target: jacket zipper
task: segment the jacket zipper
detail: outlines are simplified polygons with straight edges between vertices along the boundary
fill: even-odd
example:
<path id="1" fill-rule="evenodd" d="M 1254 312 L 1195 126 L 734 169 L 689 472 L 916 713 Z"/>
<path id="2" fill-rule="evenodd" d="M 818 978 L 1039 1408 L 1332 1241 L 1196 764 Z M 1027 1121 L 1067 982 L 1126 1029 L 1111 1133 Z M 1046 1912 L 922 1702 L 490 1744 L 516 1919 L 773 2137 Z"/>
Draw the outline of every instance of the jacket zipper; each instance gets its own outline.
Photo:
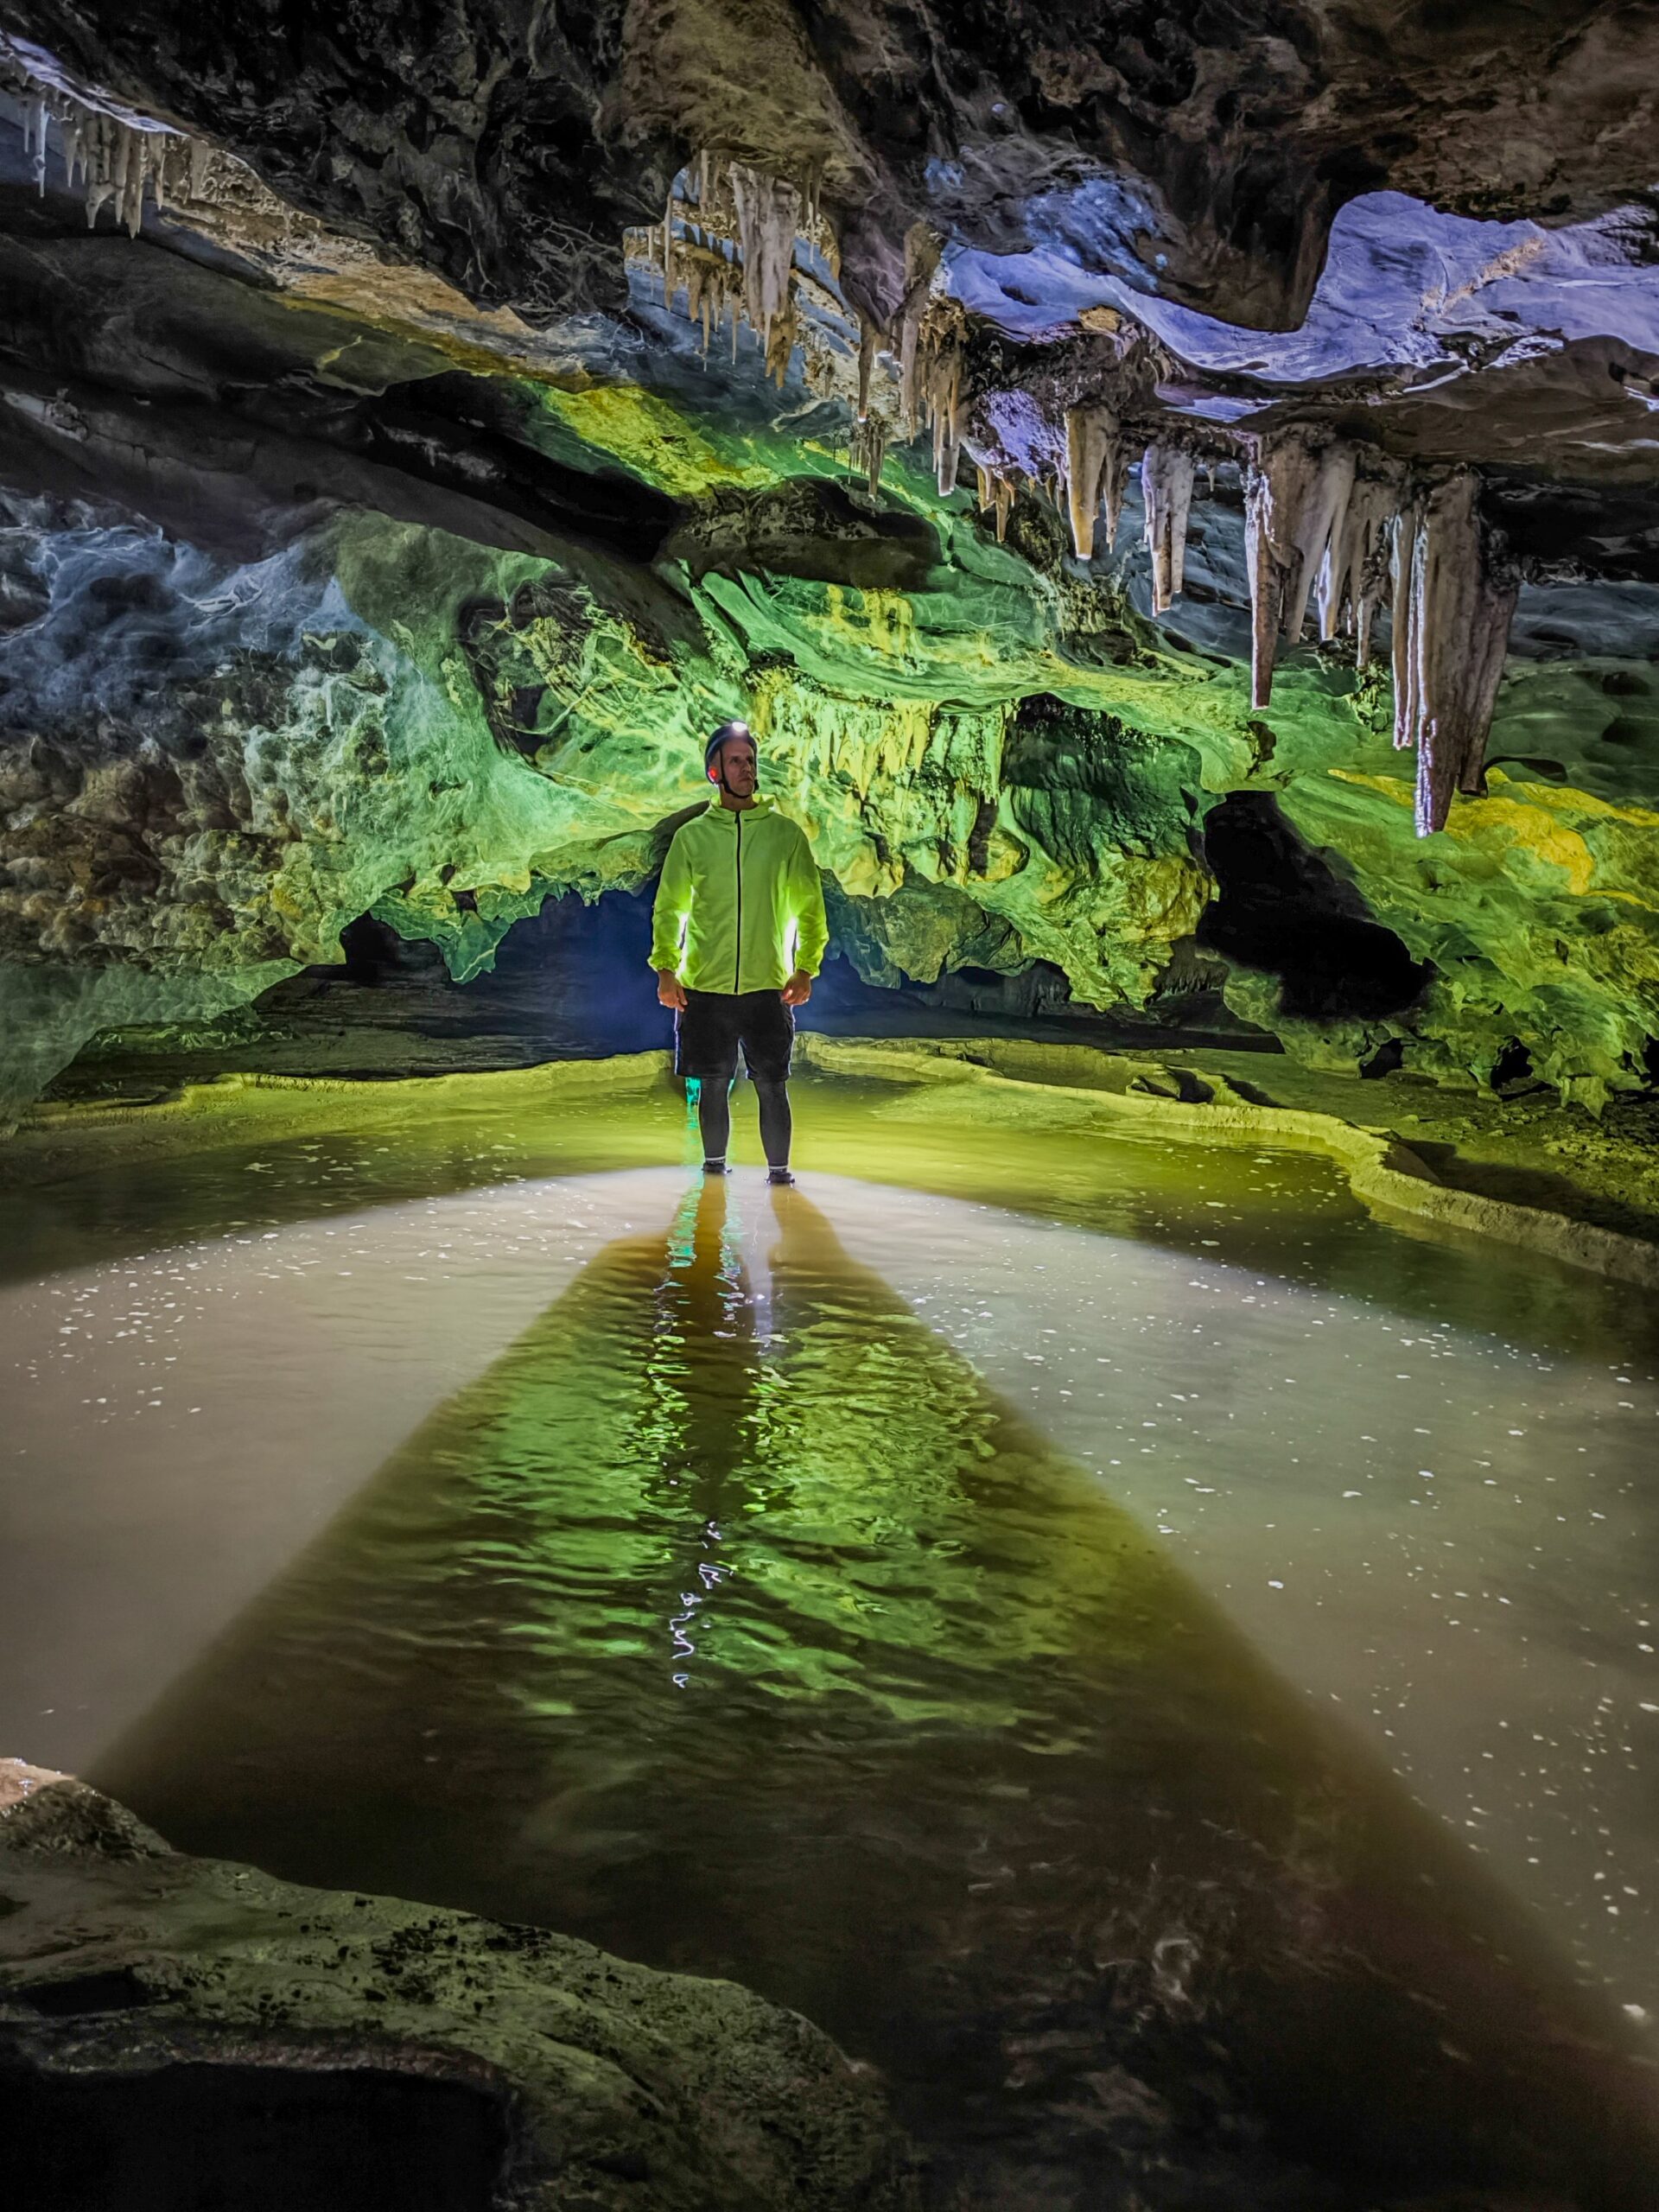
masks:
<path id="1" fill-rule="evenodd" d="M 736 838 L 735 858 L 736 877 L 736 918 L 734 982 L 734 995 L 741 995 L 741 927 L 742 924 L 741 831 L 742 815 L 741 810 L 736 816 Z"/>

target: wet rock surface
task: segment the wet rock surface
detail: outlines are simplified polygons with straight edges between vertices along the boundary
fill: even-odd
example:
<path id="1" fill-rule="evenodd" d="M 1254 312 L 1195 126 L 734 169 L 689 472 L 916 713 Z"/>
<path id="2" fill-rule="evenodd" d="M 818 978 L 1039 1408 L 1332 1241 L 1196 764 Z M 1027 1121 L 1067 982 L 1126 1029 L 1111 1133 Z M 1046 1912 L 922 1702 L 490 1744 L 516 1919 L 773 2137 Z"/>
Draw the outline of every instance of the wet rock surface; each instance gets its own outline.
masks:
<path id="1" fill-rule="evenodd" d="M 470 2208 L 790 2208 L 806 2212 L 896 2212 L 914 2203 L 913 2177 L 870 2069 L 855 2068 L 810 2024 L 730 1984 L 651 1972 L 566 1937 L 378 1897 L 300 1888 L 237 1866 L 181 1856 L 119 1806 L 71 1779 L 6 1762 L 0 1764 L 0 2088 L 13 2186 L 53 2206 L 233 2202 L 242 2208 L 316 2202 Z"/>

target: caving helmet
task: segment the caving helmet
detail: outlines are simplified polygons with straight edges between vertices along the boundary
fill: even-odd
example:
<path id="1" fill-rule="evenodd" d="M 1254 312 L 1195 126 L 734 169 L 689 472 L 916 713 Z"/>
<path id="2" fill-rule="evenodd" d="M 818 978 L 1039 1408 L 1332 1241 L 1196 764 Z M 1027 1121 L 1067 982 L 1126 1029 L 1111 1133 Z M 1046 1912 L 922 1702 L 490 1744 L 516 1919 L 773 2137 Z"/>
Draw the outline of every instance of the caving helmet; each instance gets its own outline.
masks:
<path id="1" fill-rule="evenodd" d="M 721 750 L 728 741 L 741 738 L 754 743 L 748 723 L 741 719 L 731 719 L 720 725 L 709 737 L 705 748 L 705 773 L 710 782 L 723 785 L 723 777 L 720 764 Z"/>

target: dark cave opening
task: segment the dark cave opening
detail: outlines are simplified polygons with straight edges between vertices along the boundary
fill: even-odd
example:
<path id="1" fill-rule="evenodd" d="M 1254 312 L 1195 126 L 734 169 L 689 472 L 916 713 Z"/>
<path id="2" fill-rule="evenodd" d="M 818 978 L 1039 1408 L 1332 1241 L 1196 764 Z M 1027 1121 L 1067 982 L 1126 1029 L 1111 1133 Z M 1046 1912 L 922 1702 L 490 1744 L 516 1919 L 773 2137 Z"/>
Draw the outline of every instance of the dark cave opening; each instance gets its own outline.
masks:
<path id="1" fill-rule="evenodd" d="M 649 961 L 654 881 L 634 892 L 611 888 L 588 902 L 575 891 L 555 895 L 506 930 L 490 967 L 463 984 L 453 980 L 436 942 L 403 936 L 376 912 L 361 913 L 340 931 L 341 961 L 312 965 L 211 1024 L 124 1027 L 94 1039 L 49 1085 L 48 1098 L 156 1096 L 157 1087 L 238 1071 L 377 1080 L 523 1066 L 541 1061 L 660 1051 L 672 1046 L 673 1018 L 658 1002 Z M 1062 969 L 1039 959 L 1008 973 L 969 961 L 927 982 L 868 982 L 855 963 L 849 942 L 835 935 L 800 1028 L 885 1035 L 1032 1034 L 1118 1047 L 1182 1046 L 1279 1052 L 1278 1039 L 1230 1013 L 1212 985 L 1221 964 L 1183 955 L 1147 1008 L 1098 1007 L 1074 998 Z"/>
<path id="2" fill-rule="evenodd" d="M 302 2207 L 364 2212 L 394 2204 L 406 2212 L 485 2212 L 497 2202 L 510 2136 L 504 2099 L 474 2082 L 361 2063 L 303 2063 L 309 2054 L 287 2053 L 263 2064 L 256 2057 L 94 2069 L 0 2063 L 0 2122 L 5 2129 L 9 2169 L 18 2194 L 62 2212 L 202 2212 L 232 2204 L 241 2212 L 296 2212 Z"/>
<path id="3" fill-rule="evenodd" d="M 1492 1090 L 1496 1090 L 1532 1081 L 1535 1076 L 1534 1064 L 1529 1049 L 1517 1039 L 1512 1039 L 1505 1047 L 1492 1068 L 1490 1080 Z"/>
<path id="4" fill-rule="evenodd" d="M 1431 972 L 1429 963 L 1415 961 L 1399 937 L 1373 919 L 1358 892 L 1300 839 L 1270 793 L 1234 792 L 1207 814 L 1203 829 L 1204 855 L 1217 880 L 1217 894 L 1201 918 L 1196 933 L 1198 944 L 1243 967 L 1272 974 L 1281 979 L 1281 1010 L 1290 1018 L 1321 1021 L 1379 1018 L 1399 1013 L 1416 1000 Z"/>
<path id="5" fill-rule="evenodd" d="M 345 966 L 316 968 L 264 996 L 259 1011 L 293 1013 L 302 991 L 333 1000 L 338 1019 L 342 994 L 368 990 L 380 995 L 368 1018 L 401 1020 L 416 1032 L 514 1038 L 559 1057 L 615 1054 L 660 1049 L 670 1041 L 671 1017 L 658 1003 L 649 963 L 652 887 L 640 893 L 611 890 L 590 903 L 574 892 L 547 897 L 539 911 L 514 923 L 499 942 L 493 966 L 462 985 L 450 978 L 437 945 L 422 939 L 405 940 L 373 913 L 359 917 L 340 932 Z"/>

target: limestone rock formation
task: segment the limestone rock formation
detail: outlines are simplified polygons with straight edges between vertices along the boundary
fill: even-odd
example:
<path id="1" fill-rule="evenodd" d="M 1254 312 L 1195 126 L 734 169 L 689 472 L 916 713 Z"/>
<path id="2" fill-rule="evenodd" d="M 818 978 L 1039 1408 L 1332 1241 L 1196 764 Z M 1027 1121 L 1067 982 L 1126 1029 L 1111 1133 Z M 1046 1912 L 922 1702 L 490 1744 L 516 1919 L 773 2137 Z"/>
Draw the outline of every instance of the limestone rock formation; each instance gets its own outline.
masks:
<path id="1" fill-rule="evenodd" d="M 1483 794 L 1485 747 L 1516 598 L 1516 587 L 1497 584 L 1489 574 L 1476 516 L 1477 486 L 1472 472 L 1463 469 L 1411 502 L 1397 519 L 1394 569 L 1395 741 L 1397 747 L 1415 744 L 1420 754 L 1414 821 L 1420 836 L 1445 828 L 1454 790 Z"/>
<path id="2" fill-rule="evenodd" d="M 1595 0 L 1510 19 L 1234 1 L 1190 24 L 1110 0 L 957 21 L 927 2 L 662 0 L 555 18 L 445 12 L 417 29 L 385 4 L 248 22 L 149 0 L 134 10 L 0 0 L 0 963 L 4 1104 L 14 1111 L 91 1035 L 127 1024 L 207 1022 L 336 947 L 365 912 L 436 944 L 463 978 L 550 892 L 639 887 L 696 784 L 700 730 L 740 711 L 762 732 L 775 789 L 810 827 L 868 979 L 1051 964 L 1086 1003 L 1154 1012 L 1218 884 L 1204 823 L 1233 793 L 1262 795 L 1424 975 L 1410 1004 L 1332 1009 L 1322 1043 L 1272 973 L 1231 952 L 1233 1000 L 1316 1058 L 1395 1048 L 1408 1070 L 1477 1084 L 1516 1057 L 1586 1104 L 1646 1079 L 1659 1021 L 1659 556 L 1649 428 L 1659 388 L 1659 246 L 1630 86 L 1659 44 L 1659 8 Z"/>
<path id="3" fill-rule="evenodd" d="M 180 2158 L 204 2201 L 512 2206 L 670 2212 L 903 2212 L 914 2202 L 909 2164 L 870 2069 L 855 2067 L 810 2024 L 732 1984 L 655 1973 L 569 1938 L 415 1904 L 285 1885 L 246 1867 L 178 1854 L 122 1808 L 73 1780 L 0 1761 L 0 2099 L 12 2186 L 36 2203 L 116 2200 L 142 2171 L 145 2150 L 126 2091 L 143 2080 L 149 2112 L 175 2118 Z"/>
<path id="4" fill-rule="evenodd" d="M 1156 616 L 1166 613 L 1173 601 L 1181 594 L 1184 582 L 1185 541 L 1194 490 L 1195 466 L 1193 454 L 1177 446 L 1158 444 L 1148 447 L 1141 462 L 1141 491 L 1147 542 L 1152 566 L 1152 611 Z"/>

